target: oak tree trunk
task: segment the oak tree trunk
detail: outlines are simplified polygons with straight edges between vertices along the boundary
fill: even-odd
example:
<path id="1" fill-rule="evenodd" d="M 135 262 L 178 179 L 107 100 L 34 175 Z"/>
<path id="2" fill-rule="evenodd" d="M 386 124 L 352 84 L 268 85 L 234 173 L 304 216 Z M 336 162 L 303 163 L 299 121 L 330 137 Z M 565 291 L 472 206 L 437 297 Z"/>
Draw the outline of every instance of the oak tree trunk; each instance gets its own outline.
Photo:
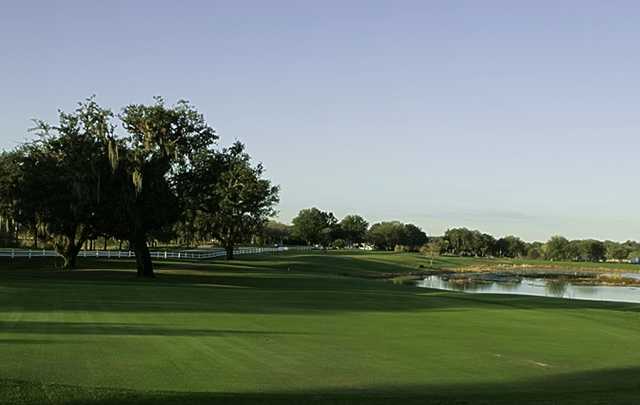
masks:
<path id="1" fill-rule="evenodd" d="M 149 250 L 146 241 L 146 236 L 138 234 L 130 243 L 133 247 L 134 252 L 136 260 L 137 274 L 138 277 L 153 278 L 155 276 Z"/>
<path id="2" fill-rule="evenodd" d="M 63 269 L 68 270 L 72 270 L 76 268 L 77 258 L 79 252 L 81 247 L 84 242 L 82 241 L 75 242 L 74 238 L 69 238 L 65 246 L 64 245 L 59 253 L 61 253 L 64 261 L 63 265 Z"/>
<path id="3" fill-rule="evenodd" d="M 233 244 L 227 244 L 225 247 L 226 255 L 226 259 L 229 260 L 233 260 L 234 258 L 234 248 Z"/>

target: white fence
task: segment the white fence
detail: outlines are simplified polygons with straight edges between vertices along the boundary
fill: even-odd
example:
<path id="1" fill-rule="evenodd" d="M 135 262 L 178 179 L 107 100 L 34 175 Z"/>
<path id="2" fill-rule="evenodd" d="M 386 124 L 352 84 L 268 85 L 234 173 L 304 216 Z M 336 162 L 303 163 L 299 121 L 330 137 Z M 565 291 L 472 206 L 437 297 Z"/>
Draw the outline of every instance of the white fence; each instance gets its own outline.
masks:
<path id="1" fill-rule="evenodd" d="M 209 250 L 193 250 L 171 251 L 150 251 L 150 254 L 153 259 L 190 259 L 195 260 L 225 257 L 226 253 L 224 249 L 211 249 Z M 0 257 L 21 258 L 54 257 L 60 256 L 55 250 L 13 249 L 8 249 L 4 250 L 0 250 Z M 277 253 L 294 250 L 299 251 L 303 251 L 312 250 L 312 247 L 302 246 L 293 246 L 291 247 L 239 247 L 234 249 L 234 255 Z M 79 252 L 78 257 L 115 259 L 118 258 L 131 258 L 135 257 L 134 251 L 93 250 L 83 250 Z"/>

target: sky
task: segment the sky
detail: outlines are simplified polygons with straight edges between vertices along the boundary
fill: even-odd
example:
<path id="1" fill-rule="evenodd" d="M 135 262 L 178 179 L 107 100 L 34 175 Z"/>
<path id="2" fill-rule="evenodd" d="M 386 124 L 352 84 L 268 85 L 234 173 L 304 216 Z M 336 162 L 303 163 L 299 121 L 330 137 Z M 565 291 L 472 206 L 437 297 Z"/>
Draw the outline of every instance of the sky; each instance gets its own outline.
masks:
<path id="1" fill-rule="evenodd" d="M 129 103 L 149 103 L 157 94 L 172 103 L 182 98 L 191 101 L 219 133 L 222 146 L 241 139 L 255 159 L 264 163 L 268 177 L 281 186 L 279 219 L 287 223 L 302 208 L 315 206 L 339 217 L 356 212 L 371 221 L 392 220 L 415 223 L 434 236 L 450 227 L 464 226 L 498 235 L 515 234 L 526 240 L 544 240 L 557 233 L 571 238 L 640 239 L 640 188 L 637 181 L 640 150 L 640 2 L 632 1 L 321 1 L 0 1 L 0 148 L 9 149 L 30 137 L 31 118 L 55 121 L 58 109 L 72 110 L 78 101 L 95 94 L 99 103 L 117 111 Z"/>

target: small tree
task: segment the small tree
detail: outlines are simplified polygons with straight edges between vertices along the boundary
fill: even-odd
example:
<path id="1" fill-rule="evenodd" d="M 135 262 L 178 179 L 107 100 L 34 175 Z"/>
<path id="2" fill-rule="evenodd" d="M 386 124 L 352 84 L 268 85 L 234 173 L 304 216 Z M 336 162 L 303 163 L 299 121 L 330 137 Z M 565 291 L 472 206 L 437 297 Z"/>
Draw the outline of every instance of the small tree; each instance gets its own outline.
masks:
<path id="1" fill-rule="evenodd" d="M 565 238 L 557 235 L 552 237 L 545 245 L 545 258 L 552 260 L 565 260 L 571 257 L 573 253 L 570 246 L 570 242 Z"/>
<path id="2" fill-rule="evenodd" d="M 430 266 L 433 267 L 433 260 L 435 256 L 439 256 L 441 254 L 442 244 L 442 240 L 440 239 L 430 241 L 420 248 L 420 252 L 425 255 L 430 257 Z"/>
<path id="3" fill-rule="evenodd" d="M 408 247 L 408 249 L 412 251 L 416 251 L 429 240 L 425 232 L 420 228 L 412 224 L 404 224 L 404 235 L 401 244 Z"/>

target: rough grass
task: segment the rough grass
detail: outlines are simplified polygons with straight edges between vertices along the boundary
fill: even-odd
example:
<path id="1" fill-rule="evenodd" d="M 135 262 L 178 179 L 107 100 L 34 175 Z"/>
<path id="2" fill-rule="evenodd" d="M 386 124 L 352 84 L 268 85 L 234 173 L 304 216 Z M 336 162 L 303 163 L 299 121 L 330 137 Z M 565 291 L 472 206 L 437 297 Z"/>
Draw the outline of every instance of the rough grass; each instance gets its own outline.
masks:
<path id="1" fill-rule="evenodd" d="M 82 261 L 81 270 L 65 273 L 55 270 L 50 261 L 0 262 L 0 403 L 144 404 L 223 403 L 359 403 L 506 404 L 553 403 L 586 404 L 635 403 L 640 393 L 640 305 L 502 295 L 476 295 L 420 289 L 374 278 L 382 274 L 405 275 L 430 259 L 410 254 L 317 253 L 251 257 L 232 262 L 158 263 L 159 277 L 151 282 L 135 279 L 132 261 Z M 439 258 L 437 264 L 443 268 L 467 259 Z"/>

